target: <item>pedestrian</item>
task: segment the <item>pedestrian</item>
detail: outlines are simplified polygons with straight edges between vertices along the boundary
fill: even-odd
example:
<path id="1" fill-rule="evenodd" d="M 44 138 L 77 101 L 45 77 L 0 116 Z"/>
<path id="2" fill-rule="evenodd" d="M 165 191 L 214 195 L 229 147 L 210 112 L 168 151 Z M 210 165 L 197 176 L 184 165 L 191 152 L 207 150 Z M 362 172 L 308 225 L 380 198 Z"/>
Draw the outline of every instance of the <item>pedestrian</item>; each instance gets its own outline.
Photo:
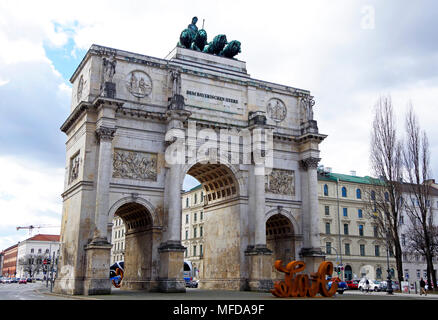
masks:
<path id="1" fill-rule="evenodd" d="M 422 277 L 420 280 L 420 296 L 424 293 L 426 297 L 427 295 L 427 291 L 426 293 L 425 286 L 426 284 L 424 280 L 423 279 Z"/>
<path id="2" fill-rule="evenodd" d="M 369 293 L 369 287 L 370 289 L 369 281 L 367 278 L 365 283 L 366 285 L 366 292 Z"/>

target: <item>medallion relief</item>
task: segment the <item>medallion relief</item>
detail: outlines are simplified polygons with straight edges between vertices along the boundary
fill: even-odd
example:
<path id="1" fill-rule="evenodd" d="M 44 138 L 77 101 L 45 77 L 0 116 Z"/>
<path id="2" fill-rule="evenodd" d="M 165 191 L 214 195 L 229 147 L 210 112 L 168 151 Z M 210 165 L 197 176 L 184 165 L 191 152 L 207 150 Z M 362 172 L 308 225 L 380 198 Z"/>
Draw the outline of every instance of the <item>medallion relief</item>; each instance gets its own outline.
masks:
<path id="1" fill-rule="evenodd" d="M 267 108 L 267 113 L 268 117 L 276 122 L 280 122 L 284 120 L 285 119 L 287 114 L 287 110 L 285 105 L 281 100 L 276 98 L 273 98 L 268 101 Z"/>
<path id="2" fill-rule="evenodd" d="M 151 180 L 156 181 L 157 177 L 157 154 L 143 152 L 133 151 L 118 149 L 114 149 L 113 168 L 113 178 L 123 178 L 137 180 Z"/>
<path id="3" fill-rule="evenodd" d="M 138 98 L 142 98 L 149 95 L 152 91 L 152 82 L 148 74 L 140 70 L 136 70 L 129 73 L 126 79 L 126 86 L 128 91 L 134 96 Z"/>
<path id="4" fill-rule="evenodd" d="M 265 192 L 276 194 L 287 195 L 295 195 L 295 186 L 294 171 L 290 170 L 280 169 L 273 169 L 270 175 L 268 175 L 265 184 Z"/>

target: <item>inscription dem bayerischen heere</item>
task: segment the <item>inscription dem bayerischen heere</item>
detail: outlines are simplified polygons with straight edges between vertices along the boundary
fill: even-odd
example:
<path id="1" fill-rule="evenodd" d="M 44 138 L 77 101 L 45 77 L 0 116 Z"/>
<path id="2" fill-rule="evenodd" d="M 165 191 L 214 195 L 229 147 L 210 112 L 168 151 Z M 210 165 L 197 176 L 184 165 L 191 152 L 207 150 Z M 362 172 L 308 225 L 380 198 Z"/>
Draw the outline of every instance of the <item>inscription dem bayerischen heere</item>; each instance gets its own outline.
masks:
<path id="1" fill-rule="evenodd" d="M 231 103 L 238 104 L 238 100 L 230 98 L 213 95 L 204 93 L 187 90 L 186 93 L 187 95 L 191 95 L 205 98 L 210 99 L 214 99 L 219 101 L 223 101 Z"/>

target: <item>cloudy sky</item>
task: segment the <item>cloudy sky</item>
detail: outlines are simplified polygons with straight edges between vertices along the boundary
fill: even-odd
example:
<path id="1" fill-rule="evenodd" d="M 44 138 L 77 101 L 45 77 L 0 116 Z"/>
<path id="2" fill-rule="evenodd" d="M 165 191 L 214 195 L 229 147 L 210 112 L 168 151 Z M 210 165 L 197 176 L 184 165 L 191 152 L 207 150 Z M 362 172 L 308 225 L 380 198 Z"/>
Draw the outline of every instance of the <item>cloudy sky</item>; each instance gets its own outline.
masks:
<path id="1" fill-rule="evenodd" d="M 434 177 L 438 172 L 438 134 L 437 117 L 438 79 L 437 2 L 432 0 L 340 1 L 243 1 L 239 0 L 205 1 L 80 1 L 15 1 L 1 0 L 0 6 L 0 250 L 27 238 L 28 230 L 16 230 L 17 226 L 37 225 L 60 226 L 65 160 L 65 135 L 58 129 L 69 115 L 71 92 L 70 77 L 92 43 L 163 58 L 174 48 L 181 32 L 196 14 L 199 26 L 204 25 L 210 38 L 217 34 L 226 34 L 228 39 L 242 41 L 242 53 L 236 57 L 246 62 L 248 71 L 254 78 L 310 90 L 315 98 L 314 114 L 321 132 L 329 136 L 321 145 L 321 163 L 339 173 L 349 173 L 352 169 L 362 176 L 370 174 L 369 157 L 370 128 L 373 115 L 373 107 L 380 95 L 391 95 L 399 124 L 399 134 L 404 135 L 404 114 L 410 101 L 422 126 L 429 136 Z M 59 227 L 39 229 L 39 233 L 59 233 Z"/>

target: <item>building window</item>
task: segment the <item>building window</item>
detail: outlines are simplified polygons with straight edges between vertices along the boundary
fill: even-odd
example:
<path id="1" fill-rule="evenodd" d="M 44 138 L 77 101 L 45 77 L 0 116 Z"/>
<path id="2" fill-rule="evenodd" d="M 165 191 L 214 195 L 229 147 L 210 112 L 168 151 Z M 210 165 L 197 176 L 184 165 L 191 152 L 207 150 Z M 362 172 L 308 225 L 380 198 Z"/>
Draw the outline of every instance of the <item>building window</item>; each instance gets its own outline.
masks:
<path id="1" fill-rule="evenodd" d="M 405 234 L 402 234 L 401 236 L 401 240 L 402 246 L 405 246 L 406 244 L 406 238 Z"/>
<path id="2" fill-rule="evenodd" d="M 330 234 L 330 224 L 328 221 L 325 225 L 325 228 L 326 234 Z"/>
<path id="3" fill-rule="evenodd" d="M 201 191 L 201 201 L 199 202 L 203 202 L 203 197 L 204 199 L 203 192 L 204 191 Z"/>
<path id="4" fill-rule="evenodd" d="M 200 254 L 202 257 L 203 253 L 203 246 L 201 243 L 200 248 Z"/>
<path id="5" fill-rule="evenodd" d="M 193 229 L 193 233 L 195 239 L 197 236 L 197 228 L 195 227 Z"/>
<path id="6" fill-rule="evenodd" d="M 200 237 L 203 237 L 203 226 L 200 226 Z"/>
<path id="7" fill-rule="evenodd" d="M 197 204 L 197 195 L 195 192 L 194 197 L 194 204 Z"/>
<path id="8" fill-rule="evenodd" d="M 373 231 L 375 239 L 376 238 L 378 237 L 378 227 L 377 226 L 373 226 Z"/>
<path id="9" fill-rule="evenodd" d="M 189 207 L 189 199 L 187 196 L 186 201 L 186 207 Z"/>
<path id="10" fill-rule="evenodd" d="M 324 196 L 328 196 L 328 186 L 326 183 L 324 186 Z"/>
<path id="11" fill-rule="evenodd" d="M 347 208 L 343 208 L 343 215 L 344 217 L 348 217 L 348 209 Z"/>
<path id="12" fill-rule="evenodd" d="M 331 242 L 326 242 L 326 254 L 331 254 Z"/>
<path id="13" fill-rule="evenodd" d="M 365 256 L 365 245 L 364 244 L 360 244 L 360 254 L 361 256 Z"/>
<path id="14" fill-rule="evenodd" d="M 359 235 L 362 236 L 364 235 L 364 225 L 359 225 Z"/>
<path id="15" fill-rule="evenodd" d="M 200 219 L 202 222 L 203 218 L 203 211 L 201 211 L 200 214 Z"/>
<path id="16" fill-rule="evenodd" d="M 361 199 L 361 189 L 357 189 L 356 191 L 356 195 L 357 199 Z"/>
<path id="17" fill-rule="evenodd" d="M 342 187 L 341 191 L 342 197 L 347 197 L 347 191 L 346 187 Z"/>
<path id="18" fill-rule="evenodd" d="M 418 269 L 417 268 L 416 273 L 417 279 L 420 279 L 421 273 L 420 275 L 420 270 Z"/>
<path id="19" fill-rule="evenodd" d="M 189 222 L 189 216 L 190 215 L 186 214 L 186 224 L 190 223 Z"/>
<path id="20" fill-rule="evenodd" d="M 38 253 L 41 254 L 42 250 L 43 249 L 38 249 Z"/>
<path id="21" fill-rule="evenodd" d="M 371 191 L 371 200 L 375 200 L 376 199 L 375 195 L 375 191 L 373 191 L 375 190 Z"/>
<path id="22" fill-rule="evenodd" d="M 185 238 L 187 241 L 188 237 L 188 230 L 185 230 Z"/>
<path id="23" fill-rule="evenodd" d="M 34 249 L 32 248 L 30 252 L 33 253 L 34 253 Z"/>
<path id="24" fill-rule="evenodd" d="M 376 278 L 378 279 L 382 279 L 382 271 L 380 267 L 376 269 Z"/>
<path id="25" fill-rule="evenodd" d="M 406 280 L 409 279 L 409 270 L 407 269 L 404 270 L 405 275 L 406 276 L 404 276 Z"/>
<path id="26" fill-rule="evenodd" d="M 329 215 L 330 211 L 329 213 L 329 206 L 325 206 L 325 215 Z"/>
<path id="27" fill-rule="evenodd" d="M 193 256 L 196 256 L 197 254 L 197 247 L 195 244 L 193 247 Z"/>
<path id="28" fill-rule="evenodd" d="M 349 234 L 349 225 L 348 224 L 344 224 L 344 234 L 347 235 Z"/>
<path id="29" fill-rule="evenodd" d="M 404 217 L 405 216 L 401 215 L 399 221 L 399 225 L 403 225 L 404 223 Z"/>
<path id="30" fill-rule="evenodd" d="M 380 249 L 379 245 L 375 245 L 375 256 L 378 257 L 380 256 Z"/>
<path id="31" fill-rule="evenodd" d="M 362 209 L 358 209 L 358 218 L 363 218 L 363 210 Z"/>
<path id="32" fill-rule="evenodd" d="M 345 253 L 346 255 L 350 255 L 350 244 L 349 243 L 345 243 Z"/>
<path id="33" fill-rule="evenodd" d="M 197 213 L 194 213 L 194 222 L 197 222 Z"/>

